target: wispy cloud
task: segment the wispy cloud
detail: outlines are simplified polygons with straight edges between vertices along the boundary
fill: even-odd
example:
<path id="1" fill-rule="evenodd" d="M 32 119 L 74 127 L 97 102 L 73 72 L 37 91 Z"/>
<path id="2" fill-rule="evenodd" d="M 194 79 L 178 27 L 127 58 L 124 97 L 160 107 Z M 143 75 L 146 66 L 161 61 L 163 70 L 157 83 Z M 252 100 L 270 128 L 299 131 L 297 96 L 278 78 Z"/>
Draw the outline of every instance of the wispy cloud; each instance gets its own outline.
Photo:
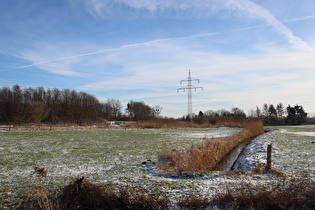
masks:
<path id="1" fill-rule="evenodd" d="M 172 116 L 186 113 L 187 93 L 177 93 L 176 89 L 180 86 L 179 81 L 186 78 L 190 68 L 194 77 L 200 79 L 200 85 L 205 90 L 192 95 L 196 111 L 236 106 L 246 110 L 267 103 L 300 103 L 314 99 L 312 89 L 314 85 L 315 51 L 313 50 L 314 34 L 315 9 L 311 10 L 307 0 L 303 0 L 302 7 L 294 0 L 265 1 L 235 0 L 93 0 L 68 0 L 72 6 L 59 9 L 60 4 L 50 7 L 45 3 L 50 12 L 43 13 L 41 5 L 28 3 L 38 11 L 31 14 L 22 10 L 16 10 L 22 14 L 13 21 L 5 24 L 15 32 L 14 37 L 9 35 L 0 40 L 2 44 L 1 59 L 14 61 L 1 69 L 8 75 L 1 80 L 7 80 L 27 82 L 35 86 L 53 86 L 47 83 L 47 78 L 54 82 L 56 87 L 64 86 L 90 92 L 100 98 L 119 98 L 124 103 L 131 99 L 144 101 L 149 104 L 158 104 L 164 107 L 163 114 Z M 24 26 L 20 27 L 21 17 L 25 17 Z M 22 34 L 42 38 L 40 40 L 27 37 Z M 6 8 L 13 14 L 14 6 Z M 12 74 L 11 68 L 20 74 Z M 60 12 L 59 17 L 55 18 L 56 12 Z M 284 5 L 288 1 L 295 4 Z M 298 11 L 292 10 L 298 6 Z M 4 27 L 3 31 L 10 31 Z"/>
<path id="2" fill-rule="evenodd" d="M 143 0 L 85 0 L 85 4 L 87 5 L 87 10 L 95 16 L 98 16 L 104 18 L 112 18 L 112 16 L 123 18 L 155 18 L 160 16 L 176 18 L 188 17 L 191 18 L 200 18 L 210 16 L 216 11 L 223 6 L 220 2 L 222 0 L 214 0 L 210 1 L 204 0 L 197 0 L 193 1 L 189 0 L 174 1 L 164 0 L 149 0 L 151 1 Z M 122 13 L 123 10 L 124 16 L 122 17 L 118 16 Z"/>
<path id="3" fill-rule="evenodd" d="M 40 55 L 30 55 L 33 53 L 28 53 L 26 52 L 22 54 L 22 58 L 33 61 L 33 63 L 28 65 L 19 66 L 18 68 L 26 68 L 35 66 L 39 67 L 46 64 L 52 63 L 56 63 L 67 60 L 73 60 L 79 58 L 85 57 L 102 54 L 111 52 L 115 52 L 125 50 L 143 47 L 153 46 L 152 45 L 164 42 L 183 40 L 192 39 L 217 35 L 220 33 L 203 33 L 205 34 L 200 34 L 189 36 L 173 38 L 160 39 L 152 40 L 147 42 L 137 43 L 125 45 L 115 48 L 111 48 L 93 51 L 86 53 L 79 54 L 75 54 L 70 56 L 64 56 L 54 59 L 46 59 L 44 58 L 49 56 L 46 54 L 42 52 L 41 55 L 46 55 L 45 57 L 41 57 Z M 60 54 L 60 53 L 64 47 L 65 46 L 57 46 L 53 51 L 59 50 L 58 51 L 60 52 L 56 54 Z M 56 45 L 52 44 L 47 48 L 51 49 Z M 52 55 L 52 52 L 48 54 Z"/>
<path id="4" fill-rule="evenodd" d="M 46 47 L 41 46 L 40 49 L 47 49 L 44 51 L 42 51 L 38 54 L 34 54 L 34 52 L 23 52 L 21 58 L 29 60 L 34 63 L 27 65 L 19 66 L 18 68 L 38 67 L 45 69 L 45 65 L 59 63 L 64 61 L 73 60 L 73 64 L 78 59 L 91 56 L 95 56 L 104 54 L 109 53 L 123 51 L 131 49 L 140 48 L 145 48 L 154 45 L 158 44 L 167 43 L 184 40 L 195 39 L 204 37 L 208 37 L 237 32 L 235 31 L 252 30 L 261 27 L 265 27 L 271 25 L 275 25 L 292 43 L 296 48 L 302 49 L 313 50 L 313 47 L 309 46 L 304 42 L 297 37 L 296 37 L 282 24 L 273 17 L 273 16 L 263 9 L 249 3 L 249 5 L 245 4 L 245 8 L 237 4 L 229 5 L 235 7 L 240 7 L 240 11 L 244 9 L 249 10 L 248 13 L 251 14 L 256 15 L 256 12 L 263 11 L 260 15 L 261 16 L 268 20 L 267 24 L 258 25 L 250 27 L 236 29 L 231 31 L 219 32 L 207 33 L 181 37 L 169 38 L 152 40 L 147 42 L 129 44 L 125 45 L 115 48 L 110 48 L 92 51 L 85 53 L 78 54 L 74 53 L 70 56 L 71 52 L 64 52 L 63 48 L 67 48 L 71 49 L 71 47 L 67 47 L 53 44 L 52 45 L 46 44 Z M 307 16 L 304 17 L 287 20 L 285 22 L 299 21 L 299 20 L 315 18 L 315 16 Z M 60 70 L 55 73 L 62 74 L 63 71 L 65 75 L 71 74 L 71 70 Z M 54 72 L 54 68 L 50 68 L 50 72 Z M 51 59 L 52 57 L 56 57 L 56 55 L 59 55 L 58 58 Z M 41 50 L 37 49 L 35 50 L 38 52 Z M 59 56 L 66 53 L 67 55 Z"/>
<path id="5" fill-rule="evenodd" d="M 247 15 L 254 18 L 259 18 L 264 20 L 268 22 L 267 23 L 272 25 L 279 33 L 283 34 L 290 44 L 291 44 L 296 48 L 301 50 L 314 51 L 315 51 L 315 48 L 312 46 L 310 46 L 304 41 L 300 38 L 294 35 L 290 29 L 288 28 L 270 13 L 269 11 L 262 7 L 248 0 L 229 0 L 225 5 L 229 8 L 233 10 L 239 11 L 242 15 Z"/>
<path id="6" fill-rule="evenodd" d="M 251 1 L 247 0 L 216 0 L 212 1 L 204 0 L 195 1 L 185 0 L 179 1 L 157 0 L 145 1 L 147 0 L 117 0 L 113 1 L 103 0 L 87 0 L 93 7 L 96 15 L 106 17 L 105 13 L 107 14 L 114 14 L 107 12 L 111 9 L 115 9 L 123 7 L 128 7 L 139 12 L 140 11 L 145 11 L 141 13 L 137 13 L 143 17 L 170 16 L 171 13 L 172 18 L 183 18 L 189 16 L 189 18 L 204 18 L 215 14 L 219 11 L 222 11 L 227 9 L 236 12 L 239 17 L 246 17 L 263 20 L 274 27 L 279 33 L 283 35 L 292 46 L 300 50 L 315 51 L 315 48 L 304 41 L 300 38 L 293 34 L 293 32 L 280 21 L 266 9 Z M 172 10 L 172 12 L 165 12 L 165 10 Z M 127 17 L 128 19 L 128 14 L 125 10 Z M 146 16 L 148 12 L 150 15 Z"/>

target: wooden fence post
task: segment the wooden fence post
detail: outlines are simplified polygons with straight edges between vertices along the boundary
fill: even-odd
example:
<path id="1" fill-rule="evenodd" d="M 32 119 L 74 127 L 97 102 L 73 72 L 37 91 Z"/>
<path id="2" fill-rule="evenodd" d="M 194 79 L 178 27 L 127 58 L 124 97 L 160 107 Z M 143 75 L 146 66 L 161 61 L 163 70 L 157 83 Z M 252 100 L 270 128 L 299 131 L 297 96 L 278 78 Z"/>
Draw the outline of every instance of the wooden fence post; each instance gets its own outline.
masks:
<path id="1" fill-rule="evenodd" d="M 271 169 L 271 157 L 272 145 L 270 144 L 268 144 L 267 149 L 267 160 L 266 171 L 270 171 Z"/>

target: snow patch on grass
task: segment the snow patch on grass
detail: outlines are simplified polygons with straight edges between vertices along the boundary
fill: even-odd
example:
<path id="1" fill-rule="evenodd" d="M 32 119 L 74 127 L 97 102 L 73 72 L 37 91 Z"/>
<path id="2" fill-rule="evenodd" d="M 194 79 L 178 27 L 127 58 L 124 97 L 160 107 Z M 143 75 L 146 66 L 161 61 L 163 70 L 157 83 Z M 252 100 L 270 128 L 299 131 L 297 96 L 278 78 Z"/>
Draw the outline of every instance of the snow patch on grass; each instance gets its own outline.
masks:
<path id="1" fill-rule="evenodd" d="M 305 136 L 311 136 L 315 137 L 315 132 L 287 132 L 290 134 L 300 135 Z"/>
<path id="2" fill-rule="evenodd" d="M 313 133 L 314 127 L 309 127 L 310 131 L 299 131 L 299 129 L 305 129 L 305 127 L 289 127 L 298 131 L 289 131 L 285 129 L 275 130 L 264 134 L 256 138 L 245 148 L 234 167 L 235 170 L 250 170 L 255 167 L 260 163 L 266 163 L 267 149 L 268 144 L 272 144 L 272 167 L 284 173 L 289 176 L 296 177 L 309 177 L 314 180 L 315 176 L 315 154 Z"/>
<path id="3" fill-rule="evenodd" d="M 83 176 L 94 182 L 114 182 L 125 183 L 143 186 L 153 192 L 157 188 L 163 190 L 171 199 L 176 200 L 182 195 L 194 192 L 211 198 L 214 194 L 221 191 L 226 186 L 238 186 L 244 181 L 254 183 L 273 182 L 278 177 L 268 174 L 253 175 L 241 174 L 231 174 L 227 172 L 211 172 L 200 175 L 191 173 L 178 177 L 165 176 L 165 172 L 160 171 L 154 167 L 158 152 L 168 149 L 178 149 L 185 148 L 203 141 L 203 138 L 232 135 L 240 131 L 240 129 L 220 128 L 218 129 L 159 129 L 137 130 L 103 130 L 59 131 L 0 132 L 0 200 L 3 206 L 10 205 L 7 203 L 18 202 L 24 192 L 42 187 L 53 189 L 67 185 L 74 179 Z M 250 170 L 258 164 L 266 162 L 266 152 L 268 144 L 272 144 L 272 167 L 288 175 L 309 177 L 314 181 L 315 169 L 315 159 L 314 144 L 310 143 L 315 139 L 310 135 L 301 135 L 301 132 L 314 133 L 315 127 L 300 127 L 296 126 L 266 133 L 254 139 L 246 148 L 235 166 L 239 170 Z M 34 166 L 45 167 L 48 171 L 48 177 L 39 177 L 34 174 Z M 144 161 L 148 162 L 150 158 L 152 162 L 145 164 L 140 164 Z"/>

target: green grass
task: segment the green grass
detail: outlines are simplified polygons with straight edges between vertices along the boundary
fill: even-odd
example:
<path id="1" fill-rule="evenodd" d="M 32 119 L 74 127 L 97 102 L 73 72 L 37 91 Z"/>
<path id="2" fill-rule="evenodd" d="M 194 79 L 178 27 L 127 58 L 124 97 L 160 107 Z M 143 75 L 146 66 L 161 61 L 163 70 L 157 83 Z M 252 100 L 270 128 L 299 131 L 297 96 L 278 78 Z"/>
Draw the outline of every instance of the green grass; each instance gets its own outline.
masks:
<path id="1" fill-rule="evenodd" d="M 98 183 L 119 183 L 139 185 L 153 192 L 163 190 L 172 199 L 178 199 L 178 195 L 187 195 L 195 192 L 210 197 L 213 193 L 222 188 L 222 183 L 229 185 L 239 185 L 243 180 L 257 182 L 275 178 L 267 175 L 259 175 L 259 177 L 249 177 L 245 175 L 233 176 L 215 173 L 204 179 L 174 179 L 167 177 L 161 177 L 151 173 L 149 169 L 141 166 L 141 162 L 149 158 L 156 162 L 158 153 L 163 150 L 172 149 L 180 150 L 203 141 L 203 136 L 210 137 L 213 132 L 221 132 L 238 131 L 240 129 L 220 128 L 218 129 L 163 129 L 129 130 L 90 130 L 46 131 L 0 132 L 0 209 L 13 209 L 22 200 L 22 196 L 26 193 L 34 194 L 41 187 L 48 189 L 57 189 L 68 184 L 78 177 L 85 176 L 88 180 Z M 310 142 L 315 140 L 315 136 L 305 136 L 292 133 L 279 132 L 272 135 L 270 141 L 273 145 L 273 164 L 277 170 L 294 175 L 300 175 L 314 173 L 315 158 L 314 145 Z M 276 127 L 291 132 L 315 132 L 315 126 L 290 126 L 288 127 Z M 33 174 L 34 166 L 46 167 L 48 171 L 48 178 L 37 177 Z"/>
<path id="2" fill-rule="evenodd" d="M 201 142 L 203 135 L 211 136 L 211 133 L 219 131 L 215 129 L 147 129 L 145 130 L 77 130 L 55 131 L 29 131 L 7 132 L 0 132 L 0 198 L 0 203 L 5 203 L 6 207 L 10 201 L 17 202 L 23 193 L 36 189 L 40 186 L 50 189 L 62 186 L 76 178 L 83 176 L 94 182 L 143 182 L 148 183 L 152 181 L 143 179 L 148 171 L 141 166 L 141 162 L 150 159 L 156 162 L 158 152 L 168 149 L 182 149 Z M 34 171 L 33 166 L 45 167 L 48 171 L 48 176 L 45 178 L 40 178 L 33 174 Z M 240 129 L 220 128 L 221 132 L 231 131 L 238 132 Z"/>
<path id="3" fill-rule="evenodd" d="M 311 176 L 314 172 L 315 158 L 315 151 L 314 146 L 315 136 L 298 134 L 298 132 L 306 132 L 303 134 L 314 134 L 315 130 L 315 126 L 286 126 L 280 127 L 274 127 L 280 130 L 272 137 L 271 141 L 275 150 L 272 159 L 274 164 L 279 168 L 276 169 L 285 173 L 290 176 L 300 176 L 304 177 L 307 176 Z M 313 177 L 314 179 L 314 173 Z"/>
<path id="4" fill-rule="evenodd" d="M 279 130 L 284 129 L 290 132 L 314 132 L 315 130 L 315 125 L 299 125 L 295 126 L 267 126 L 268 128 L 279 129 Z"/>

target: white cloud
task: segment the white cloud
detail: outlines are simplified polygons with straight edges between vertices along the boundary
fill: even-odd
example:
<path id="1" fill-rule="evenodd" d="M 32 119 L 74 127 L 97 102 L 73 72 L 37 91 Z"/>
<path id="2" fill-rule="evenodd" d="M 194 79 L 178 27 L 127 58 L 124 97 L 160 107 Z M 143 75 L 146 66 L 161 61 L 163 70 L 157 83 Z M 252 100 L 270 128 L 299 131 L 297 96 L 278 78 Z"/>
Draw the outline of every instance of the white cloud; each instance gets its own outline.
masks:
<path id="1" fill-rule="evenodd" d="M 109 13 L 109 9 L 114 9 L 121 8 L 123 5 L 134 9 L 135 10 L 143 10 L 154 14 L 163 16 L 171 14 L 171 18 L 180 18 L 187 17 L 187 13 L 192 18 L 202 18 L 211 16 L 219 11 L 226 13 L 226 9 L 236 12 L 237 16 L 241 18 L 261 19 L 274 27 L 278 32 L 284 36 L 291 45 L 300 50 L 315 51 L 315 48 L 304 41 L 300 38 L 293 34 L 294 33 L 266 9 L 251 1 L 247 0 L 221 0 L 223 1 L 216 0 L 212 1 L 204 0 L 193 1 L 187 0 L 178 1 L 160 0 L 149 0 L 151 1 L 143 0 L 118 0 L 114 1 L 106 0 L 88 0 L 89 4 L 93 5 L 96 15 L 102 16 L 106 13 L 111 15 L 116 12 Z M 164 13 L 163 10 L 172 10 L 172 12 Z M 128 19 L 128 12 L 124 11 L 127 16 Z M 142 12 L 143 17 L 150 17 L 143 14 Z"/>
<path id="2" fill-rule="evenodd" d="M 314 51 L 315 51 L 315 49 L 313 46 L 309 46 L 306 42 L 301 39 L 293 34 L 291 30 L 288 28 L 270 13 L 269 11 L 262 7 L 248 0 L 239 0 L 237 1 L 233 0 L 229 0 L 226 4 L 227 7 L 233 10 L 239 11 L 242 15 L 246 15 L 251 17 L 254 18 L 259 18 L 265 20 L 269 24 L 273 26 L 279 33 L 283 34 L 290 44 L 291 44 L 296 48 L 301 50 Z"/>
<path id="3" fill-rule="evenodd" d="M 200 84 L 193 84 L 204 88 L 203 92 L 194 93 L 193 98 L 195 112 L 218 108 L 215 104 L 219 103 L 221 108 L 229 109 L 234 106 L 247 110 L 260 106 L 264 103 L 299 103 L 310 100 L 312 92 L 312 85 L 315 84 L 313 70 L 315 66 L 314 53 L 295 51 L 289 52 L 284 48 L 265 46 L 266 50 L 261 46 L 260 54 L 224 54 L 214 51 L 208 52 L 193 50 L 186 46 L 186 40 L 155 41 L 148 44 L 140 44 L 123 47 L 114 50 L 81 54 L 74 56 L 66 56 L 72 53 L 66 52 L 60 57 L 58 62 L 53 63 L 54 59 L 44 65 L 55 64 L 54 67 L 75 69 L 88 60 L 91 69 L 88 73 L 92 80 L 87 84 L 81 85 L 81 89 L 85 91 L 120 91 L 119 99 L 127 102 L 132 99 L 137 100 L 142 100 L 151 105 L 160 105 L 164 107 L 162 115 L 179 117 L 186 113 L 187 93 L 176 93 L 177 88 L 181 87 L 179 80 L 187 78 L 189 69 L 191 69 L 193 77 L 200 79 Z M 116 63 L 122 66 L 120 75 L 116 77 L 101 77 L 93 66 L 106 66 L 107 63 Z M 49 47 L 48 52 L 36 56 L 32 54 L 25 54 L 25 58 L 32 60 L 37 68 L 44 64 L 40 62 L 51 56 L 56 51 Z M 231 107 L 225 107 L 220 105 L 227 102 Z M 83 59 L 86 55 L 90 59 Z M 183 106 L 177 106 L 177 102 Z M 137 91 L 135 93 L 128 91 Z M 68 60 L 65 58 L 73 58 Z"/>
<path id="4" fill-rule="evenodd" d="M 17 56 L 22 59 L 32 62 L 32 64 L 21 66 L 17 68 L 21 69 L 31 67 L 36 67 L 47 71 L 56 74 L 68 76 L 80 76 L 80 74 L 73 69 L 73 66 L 80 62 L 78 59 L 68 59 L 64 62 L 60 62 L 64 59 L 59 58 L 59 56 L 64 57 L 69 57 L 70 51 L 64 50 L 68 47 L 64 44 L 59 43 L 57 44 L 42 43 L 38 44 L 34 44 L 33 49 L 21 50 Z"/>
<path id="5" fill-rule="evenodd" d="M 86 0 L 87 10 L 93 14 L 93 15 L 98 16 L 105 18 L 111 18 L 111 16 L 118 17 L 117 14 L 125 13 L 123 18 L 130 18 L 135 17 L 135 14 L 142 18 L 158 17 L 160 16 L 176 18 L 188 17 L 193 18 L 209 17 L 215 12 L 223 8 L 222 0 L 213 0 L 209 1 L 205 0 L 193 0 L 195 1 L 187 0 L 176 1 L 164 0 L 110 0 Z"/>
<path id="6" fill-rule="evenodd" d="M 85 0 L 86 7 L 89 13 L 93 15 L 95 17 L 104 17 L 106 15 L 113 15 L 108 13 L 109 10 L 110 12 L 111 6 L 111 2 L 106 0 Z"/>

